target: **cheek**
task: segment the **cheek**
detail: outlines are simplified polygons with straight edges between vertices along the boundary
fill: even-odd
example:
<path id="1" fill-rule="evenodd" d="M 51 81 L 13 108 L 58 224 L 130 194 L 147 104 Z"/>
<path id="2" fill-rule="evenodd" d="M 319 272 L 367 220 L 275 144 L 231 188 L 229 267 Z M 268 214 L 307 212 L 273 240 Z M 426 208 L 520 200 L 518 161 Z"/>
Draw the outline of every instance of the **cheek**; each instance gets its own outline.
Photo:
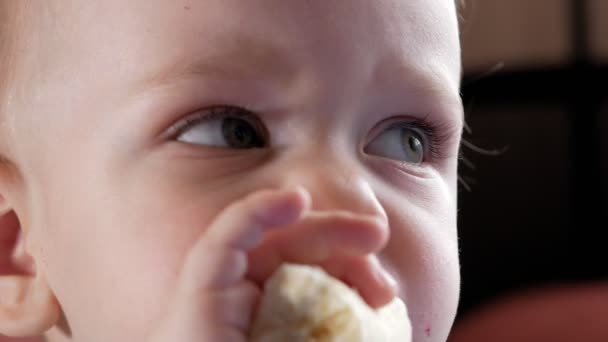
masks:
<path id="1" fill-rule="evenodd" d="M 138 180 L 126 185 L 98 178 L 96 182 L 79 182 L 76 177 L 70 179 L 71 185 L 56 192 L 60 187 L 47 191 L 45 212 L 39 221 L 45 224 L 43 237 L 47 272 L 52 286 L 75 336 L 82 340 L 94 341 L 96 333 L 108 340 L 128 340 L 146 330 L 162 312 L 169 299 L 186 253 L 208 226 L 217 213 L 230 199 L 226 196 L 214 196 L 212 201 L 209 196 L 171 184 L 166 187 L 143 176 Z M 129 329 L 119 328 L 129 321 Z M 127 332 L 132 336 L 112 336 Z M 62 194 L 60 198 L 47 194 Z"/>
<path id="2" fill-rule="evenodd" d="M 397 275 L 400 286 L 401 294 L 407 304 L 413 330 L 414 341 L 446 341 L 455 317 L 458 303 L 460 283 L 459 262 L 455 223 L 455 213 L 453 222 L 437 217 L 436 213 L 441 211 L 434 211 L 435 215 L 420 215 L 405 217 L 402 210 L 392 212 L 391 224 L 391 239 L 383 255 L 384 260 L 393 273 Z"/>
<path id="3" fill-rule="evenodd" d="M 398 246 L 394 245 L 388 247 L 387 253 L 388 263 L 398 276 L 401 293 L 407 304 L 413 329 L 414 341 L 445 341 L 455 317 L 458 303 L 460 280 L 457 250 L 453 242 L 446 240 L 440 240 L 432 241 L 419 239 L 409 243 Z"/>

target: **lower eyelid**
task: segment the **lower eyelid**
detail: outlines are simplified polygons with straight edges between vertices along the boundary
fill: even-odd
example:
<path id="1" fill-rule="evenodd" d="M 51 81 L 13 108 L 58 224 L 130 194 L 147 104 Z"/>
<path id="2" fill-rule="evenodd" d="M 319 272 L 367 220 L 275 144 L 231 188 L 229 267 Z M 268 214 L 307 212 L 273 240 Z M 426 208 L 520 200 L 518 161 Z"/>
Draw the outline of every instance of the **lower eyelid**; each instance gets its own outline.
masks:
<path id="1" fill-rule="evenodd" d="M 383 177 L 388 177 L 393 182 L 399 182 L 408 179 L 403 177 L 418 179 L 431 179 L 435 177 L 434 168 L 428 164 L 415 165 L 387 158 L 370 155 L 367 155 L 364 160 L 377 172 L 383 175 Z"/>

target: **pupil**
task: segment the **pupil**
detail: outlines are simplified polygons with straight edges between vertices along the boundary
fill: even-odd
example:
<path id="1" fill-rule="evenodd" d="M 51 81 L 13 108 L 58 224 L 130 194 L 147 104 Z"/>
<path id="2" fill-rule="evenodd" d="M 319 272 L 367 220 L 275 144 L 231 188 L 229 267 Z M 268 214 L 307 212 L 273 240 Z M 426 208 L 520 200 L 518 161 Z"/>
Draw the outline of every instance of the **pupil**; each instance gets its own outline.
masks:
<path id="1" fill-rule="evenodd" d="M 422 142 L 419 136 L 414 132 L 409 130 L 403 132 L 402 139 L 403 139 L 404 149 L 408 149 L 406 153 L 410 163 L 411 162 L 417 164 L 422 163 L 424 159 L 424 147 Z"/>
<path id="2" fill-rule="evenodd" d="M 247 121 L 236 118 L 227 118 L 223 120 L 222 128 L 223 134 L 229 146 L 233 148 L 256 148 L 263 147 L 263 143 L 256 133 L 254 128 Z"/>
<path id="3" fill-rule="evenodd" d="M 414 136 L 410 136 L 408 140 L 409 146 L 412 151 L 417 152 L 420 150 L 421 144 L 419 140 L 415 137 Z"/>
<path id="4" fill-rule="evenodd" d="M 242 142 L 247 142 L 248 133 L 250 133 L 241 125 L 237 125 L 239 126 L 235 127 L 235 132 L 234 132 L 237 139 Z"/>

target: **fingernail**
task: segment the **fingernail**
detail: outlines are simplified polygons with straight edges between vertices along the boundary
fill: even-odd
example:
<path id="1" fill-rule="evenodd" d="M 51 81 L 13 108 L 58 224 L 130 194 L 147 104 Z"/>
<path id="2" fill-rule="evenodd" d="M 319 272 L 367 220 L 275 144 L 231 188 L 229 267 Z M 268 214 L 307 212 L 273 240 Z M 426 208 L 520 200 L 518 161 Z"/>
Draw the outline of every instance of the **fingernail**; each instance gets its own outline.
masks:
<path id="1" fill-rule="evenodd" d="M 289 223 L 299 217 L 303 211 L 307 210 L 310 202 L 310 196 L 304 188 L 299 186 L 283 193 L 279 199 L 275 199 L 274 203 L 268 204 L 257 212 L 257 217 L 267 224 L 272 225 L 280 225 Z M 298 191 L 304 203 L 299 203 L 299 200 L 294 202 L 293 193 Z M 289 198 L 285 198 L 285 194 L 289 194 Z"/>
<path id="2" fill-rule="evenodd" d="M 304 208 L 308 209 L 309 207 L 310 209 L 311 201 L 312 201 L 311 196 L 308 190 L 304 187 L 300 185 L 299 185 L 295 187 L 295 190 L 301 194 L 304 201 Z"/>

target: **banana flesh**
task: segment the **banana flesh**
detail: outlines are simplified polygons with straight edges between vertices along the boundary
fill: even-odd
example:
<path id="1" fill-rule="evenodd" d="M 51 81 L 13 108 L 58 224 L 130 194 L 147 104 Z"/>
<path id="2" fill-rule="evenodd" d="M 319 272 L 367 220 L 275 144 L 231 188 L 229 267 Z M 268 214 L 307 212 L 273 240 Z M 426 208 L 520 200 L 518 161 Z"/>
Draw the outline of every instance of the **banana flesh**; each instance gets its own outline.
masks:
<path id="1" fill-rule="evenodd" d="M 265 284 L 264 292 L 250 331 L 249 342 L 411 342 L 411 327 L 405 304 L 399 298 L 395 298 L 392 302 L 377 310 L 371 309 L 355 291 L 337 279 L 330 276 L 319 267 L 290 264 L 283 264 Z"/>

